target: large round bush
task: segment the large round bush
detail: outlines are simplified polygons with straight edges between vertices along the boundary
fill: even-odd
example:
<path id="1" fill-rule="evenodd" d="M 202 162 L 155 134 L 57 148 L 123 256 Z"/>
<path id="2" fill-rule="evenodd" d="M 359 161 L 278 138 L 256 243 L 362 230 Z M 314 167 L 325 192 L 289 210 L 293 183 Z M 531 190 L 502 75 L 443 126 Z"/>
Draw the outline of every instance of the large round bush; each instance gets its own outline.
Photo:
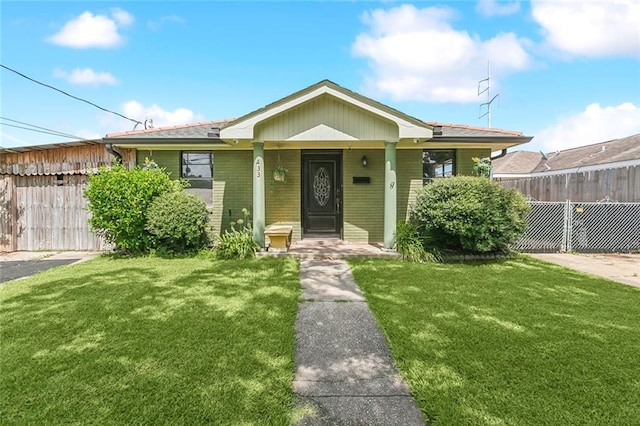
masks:
<path id="1" fill-rule="evenodd" d="M 526 228 L 525 216 L 530 209 L 523 196 L 515 190 L 507 190 L 486 178 L 480 177 L 453 177 L 445 179 L 437 179 L 427 185 L 419 192 L 415 205 L 412 210 L 411 219 L 418 227 L 423 237 L 440 248 L 476 252 L 493 252 L 506 250 L 508 245 L 516 241 Z"/>
<path id="2" fill-rule="evenodd" d="M 163 193 L 174 190 L 179 187 L 180 183 L 176 181 L 172 181 L 164 169 L 145 169 L 138 167 L 132 170 L 127 170 L 123 165 L 117 165 L 110 167 L 102 167 L 97 173 L 89 176 L 89 184 L 83 195 L 88 199 L 88 208 L 92 213 L 89 223 L 93 232 L 102 237 L 109 243 L 114 244 L 116 249 L 128 253 L 147 253 L 154 243 L 153 237 L 145 230 L 146 222 L 145 212 L 155 197 Z"/>
<path id="3" fill-rule="evenodd" d="M 192 194 L 188 194 L 183 191 L 174 191 L 160 195 L 153 200 L 147 212 L 147 230 L 156 237 L 158 248 L 162 251 L 172 254 L 184 253 L 198 250 L 204 248 L 209 242 L 207 231 L 209 224 L 209 215 L 204 200 Z"/>

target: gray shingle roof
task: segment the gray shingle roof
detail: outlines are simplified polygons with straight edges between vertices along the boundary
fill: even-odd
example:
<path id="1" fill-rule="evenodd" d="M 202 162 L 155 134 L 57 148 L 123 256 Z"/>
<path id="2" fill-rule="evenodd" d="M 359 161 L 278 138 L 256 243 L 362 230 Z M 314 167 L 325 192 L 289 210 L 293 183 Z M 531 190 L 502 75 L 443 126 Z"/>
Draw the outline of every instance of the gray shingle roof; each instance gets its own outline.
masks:
<path id="1" fill-rule="evenodd" d="M 514 151 L 508 153 L 503 157 L 496 159 L 492 161 L 493 174 L 527 174 L 532 172 L 538 165 L 542 159 L 540 152 L 524 151 Z"/>
<path id="2" fill-rule="evenodd" d="M 213 128 L 222 128 L 233 120 L 224 120 L 205 122 L 167 127 L 146 129 L 107 134 L 104 140 L 113 139 L 151 139 L 155 140 L 162 139 L 213 139 L 209 134 L 214 132 Z"/>
<path id="3" fill-rule="evenodd" d="M 546 161 L 548 168 L 544 166 L 545 161 L 541 162 L 534 170 L 534 172 L 541 172 L 549 170 L 556 170 L 569 169 L 579 167 L 640 159 L 640 133 L 627 137 L 561 151 L 547 154 L 548 159 Z"/>
<path id="4" fill-rule="evenodd" d="M 437 137 L 513 137 L 519 137 L 524 136 L 522 132 L 506 130 L 494 128 L 488 128 L 466 125 L 435 122 L 425 122 L 434 127 L 434 136 Z M 435 133 L 441 129 L 442 135 L 435 136 Z"/>
<path id="5" fill-rule="evenodd" d="M 627 137 L 550 153 L 546 154 L 546 161 L 539 152 L 523 151 L 515 151 L 507 154 L 506 156 L 493 161 L 493 170 L 494 174 L 520 173 L 525 174 L 556 171 L 581 167 L 607 164 L 633 160 L 640 160 L 640 133 Z"/>

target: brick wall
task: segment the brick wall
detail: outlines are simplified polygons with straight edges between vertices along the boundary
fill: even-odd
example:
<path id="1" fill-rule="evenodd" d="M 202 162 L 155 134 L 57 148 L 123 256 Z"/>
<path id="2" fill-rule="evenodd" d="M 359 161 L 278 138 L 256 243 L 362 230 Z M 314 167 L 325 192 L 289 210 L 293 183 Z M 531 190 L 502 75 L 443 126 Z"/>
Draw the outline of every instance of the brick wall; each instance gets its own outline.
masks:
<path id="1" fill-rule="evenodd" d="M 293 226 L 293 233 L 292 237 L 293 241 L 300 240 L 302 235 L 301 226 L 301 150 L 290 150 L 270 151 L 265 151 L 265 168 L 266 172 L 265 191 L 265 195 L 266 225 L 277 223 L 289 225 Z M 278 155 L 280 158 L 280 164 L 289 170 L 288 171 L 285 182 L 277 182 L 273 180 L 272 172 L 278 162 Z"/>
<path id="2" fill-rule="evenodd" d="M 351 242 L 374 242 L 383 240 L 384 184 L 384 150 L 345 150 L 343 156 L 344 181 L 343 185 L 344 191 L 344 233 L 343 240 Z M 354 184 L 352 178 L 356 176 L 367 176 L 371 178 L 371 184 Z M 363 155 L 367 155 L 368 167 L 362 167 L 361 161 Z"/>

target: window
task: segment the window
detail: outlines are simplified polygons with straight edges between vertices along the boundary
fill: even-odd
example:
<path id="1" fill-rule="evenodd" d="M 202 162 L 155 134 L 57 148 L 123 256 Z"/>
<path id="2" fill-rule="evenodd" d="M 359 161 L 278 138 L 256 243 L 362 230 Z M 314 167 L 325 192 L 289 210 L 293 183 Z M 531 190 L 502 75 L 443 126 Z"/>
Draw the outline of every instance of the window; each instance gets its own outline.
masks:
<path id="1" fill-rule="evenodd" d="M 190 187 L 185 190 L 188 192 L 197 195 L 204 199 L 208 206 L 213 204 L 213 152 L 205 152 L 183 151 L 181 154 L 181 177 L 190 183 Z"/>
<path id="2" fill-rule="evenodd" d="M 451 150 L 434 149 L 432 150 L 423 150 L 423 183 L 427 183 L 433 179 L 437 178 L 450 177 L 456 174 L 455 165 L 456 150 Z"/>

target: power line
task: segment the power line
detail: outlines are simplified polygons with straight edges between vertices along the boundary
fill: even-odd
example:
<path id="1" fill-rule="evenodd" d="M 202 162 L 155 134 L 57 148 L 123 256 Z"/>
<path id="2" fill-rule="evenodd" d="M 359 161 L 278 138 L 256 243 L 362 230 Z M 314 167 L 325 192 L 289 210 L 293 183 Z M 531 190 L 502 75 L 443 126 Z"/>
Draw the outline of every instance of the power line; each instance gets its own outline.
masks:
<path id="1" fill-rule="evenodd" d="M 56 136 L 62 136 L 76 139 L 81 140 L 89 140 L 78 136 L 72 136 L 61 134 L 57 132 L 53 131 L 54 132 L 39 130 L 36 129 L 20 126 L 4 123 L 1 124 L 4 126 L 13 127 L 15 128 L 22 129 L 45 134 L 50 134 Z"/>
<path id="2" fill-rule="evenodd" d="M 7 123 L 1 123 L 2 125 L 7 126 L 34 131 L 38 131 L 31 128 L 40 129 L 46 131 L 41 133 L 46 133 L 53 134 L 59 136 L 77 139 L 82 140 L 89 140 L 84 138 L 74 135 L 43 127 L 24 122 L 0 116 L 0 119 L 20 124 L 30 126 L 30 128 L 27 128 L 9 124 Z"/>
<path id="3" fill-rule="evenodd" d="M 106 112 L 113 114 L 125 119 L 133 122 L 137 124 L 144 124 L 139 121 L 125 116 L 121 114 L 102 107 L 96 104 L 84 99 L 77 97 L 59 89 L 50 85 L 43 83 L 28 76 L 18 71 L 4 65 L 0 63 L 0 67 L 1 67 L 18 75 L 28 80 L 61 93 L 72 98 L 86 103 Z"/>

